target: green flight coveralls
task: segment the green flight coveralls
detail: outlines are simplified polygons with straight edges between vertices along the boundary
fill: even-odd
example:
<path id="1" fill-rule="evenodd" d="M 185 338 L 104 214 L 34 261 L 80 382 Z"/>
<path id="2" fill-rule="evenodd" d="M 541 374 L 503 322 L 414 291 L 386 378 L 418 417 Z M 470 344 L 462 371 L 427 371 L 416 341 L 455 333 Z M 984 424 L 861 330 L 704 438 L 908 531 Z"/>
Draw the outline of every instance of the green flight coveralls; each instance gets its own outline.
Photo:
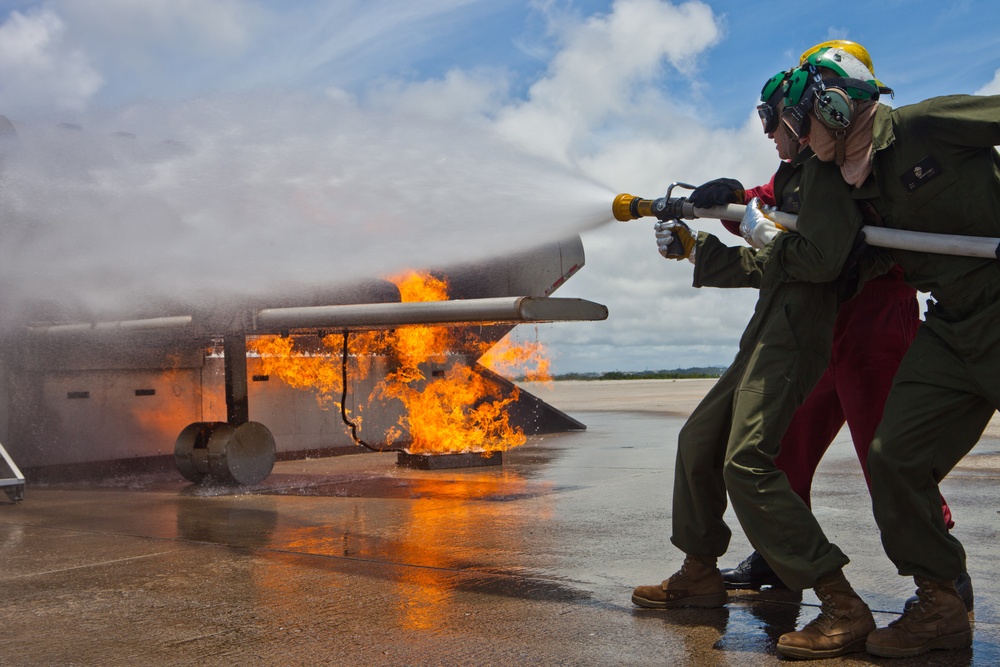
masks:
<path id="1" fill-rule="evenodd" d="M 852 249 L 861 224 L 859 218 L 851 218 L 832 233 L 824 227 L 805 227 L 816 247 L 836 264 L 836 271 L 802 272 L 813 280 L 790 281 L 781 256 L 783 244 L 776 241 L 759 252 L 743 247 L 728 248 L 712 235 L 700 233 L 697 241 L 694 286 L 760 287 L 755 311 L 740 341 L 739 350 L 732 364 L 699 404 L 680 431 L 674 480 L 671 542 L 689 555 L 717 557 L 725 553 L 732 533 L 723 520 L 727 491 L 746 536 L 788 586 L 799 589 L 812 588 L 819 577 L 838 570 L 850 561 L 840 549 L 829 542 L 807 505 L 793 492 L 785 475 L 774 464 L 781 440 L 795 412 L 825 372 L 830 360 L 833 330 L 845 280 L 836 280 Z M 800 180 L 808 173 L 799 166 L 818 161 L 807 152 L 793 162 L 782 164 L 775 177 L 775 196 L 782 209 L 794 212 Z M 778 239 L 799 235 L 779 234 Z"/>
<path id="2" fill-rule="evenodd" d="M 898 371 L 868 457 L 873 507 L 886 552 L 901 574 L 950 581 L 966 569 L 964 548 L 946 529 L 940 509 L 939 481 L 975 446 L 1000 403 L 1000 267 L 996 261 L 907 251 L 892 251 L 911 285 L 932 295 L 925 320 Z M 896 109 L 878 108 L 874 123 L 874 175 L 851 196 L 868 199 L 888 228 L 977 236 L 1000 237 L 1000 157 L 994 147 L 1000 143 L 1000 96 L 947 96 Z"/>

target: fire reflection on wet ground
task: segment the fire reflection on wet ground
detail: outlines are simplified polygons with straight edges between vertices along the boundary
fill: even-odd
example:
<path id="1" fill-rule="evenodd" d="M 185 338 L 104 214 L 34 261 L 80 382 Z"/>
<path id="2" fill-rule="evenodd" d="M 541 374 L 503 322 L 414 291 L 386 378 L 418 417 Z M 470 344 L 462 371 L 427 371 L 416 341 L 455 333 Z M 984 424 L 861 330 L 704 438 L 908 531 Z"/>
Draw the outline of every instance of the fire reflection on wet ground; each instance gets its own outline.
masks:
<path id="1" fill-rule="evenodd" d="M 267 494 L 328 497 L 378 498 L 449 500 L 461 502 L 483 501 L 498 502 L 507 502 L 542 496 L 566 490 L 570 487 L 556 487 L 550 484 L 540 483 L 530 484 L 521 478 L 511 479 L 511 473 L 500 472 L 497 479 L 491 479 L 486 474 L 474 479 L 417 479 L 401 477 L 379 477 L 322 481 L 311 481 L 304 485 L 286 484 L 262 492 Z"/>

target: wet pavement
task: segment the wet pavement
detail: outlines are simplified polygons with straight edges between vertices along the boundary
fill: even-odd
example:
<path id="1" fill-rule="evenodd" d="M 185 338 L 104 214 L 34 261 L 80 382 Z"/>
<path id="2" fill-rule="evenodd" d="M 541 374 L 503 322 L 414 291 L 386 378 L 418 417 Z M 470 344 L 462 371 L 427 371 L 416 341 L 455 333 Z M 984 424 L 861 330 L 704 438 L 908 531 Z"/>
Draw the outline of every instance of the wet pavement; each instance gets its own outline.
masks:
<path id="1" fill-rule="evenodd" d="M 0 665 L 769 665 L 785 663 L 773 653 L 777 637 L 817 615 L 815 596 L 768 589 L 735 593 L 726 609 L 643 611 L 629 603 L 632 586 L 658 582 L 676 569 L 682 557 L 669 543 L 669 498 L 677 430 L 710 381 L 562 382 L 530 390 L 589 426 L 585 432 L 530 438 L 527 445 L 504 454 L 502 467 L 423 471 L 399 467 L 392 452 L 279 463 L 267 481 L 250 489 L 190 485 L 175 473 L 155 473 L 88 483 L 29 484 L 22 504 L 0 504 L 0 584 Z M 998 478 L 1000 474 L 1000 428 L 993 428 L 942 487 L 958 522 L 954 532 L 965 544 L 976 592 L 975 643 L 971 650 L 936 652 L 916 659 L 888 660 L 857 654 L 812 665 L 994 665 L 1000 663 L 1000 595 L 992 577 L 1000 568 Z M 845 429 L 818 469 L 812 504 L 829 537 L 853 558 L 846 575 L 874 610 L 879 626 L 895 619 L 913 582 L 898 576 L 882 552 L 861 474 Z M 722 565 L 735 565 L 750 549 L 730 510 L 735 536 Z"/>

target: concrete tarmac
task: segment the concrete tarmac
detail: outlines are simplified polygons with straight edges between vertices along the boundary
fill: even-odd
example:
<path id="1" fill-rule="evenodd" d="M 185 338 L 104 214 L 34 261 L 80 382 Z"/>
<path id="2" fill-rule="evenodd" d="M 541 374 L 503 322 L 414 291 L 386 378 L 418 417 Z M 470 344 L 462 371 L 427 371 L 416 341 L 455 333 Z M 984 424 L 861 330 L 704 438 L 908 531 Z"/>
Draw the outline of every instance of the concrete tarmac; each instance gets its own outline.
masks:
<path id="1" fill-rule="evenodd" d="M 83 483 L 29 484 L 22 504 L 0 504 L 0 583 L 0 665 L 774 665 L 784 663 L 773 650 L 778 637 L 815 617 L 818 603 L 813 594 L 770 589 L 734 593 L 728 607 L 711 610 L 642 610 L 629 602 L 634 585 L 657 583 L 678 568 L 682 555 L 669 543 L 670 497 L 677 430 L 712 381 L 562 382 L 528 389 L 588 425 L 587 431 L 531 438 L 526 445 L 506 453 L 500 467 L 423 472 L 397 467 L 395 453 L 368 454 L 279 463 L 266 481 L 248 490 L 190 484 L 175 473 L 157 473 Z M 863 653 L 813 663 L 819 665 L 1000 665 L 1000 594 L 993 578 L 1000 569 L 997 479 L 1000 475 L 1000 429 L 994 428 L 942 485 L 957 522 L 954 534 L 965 543 L 976 594 L 973 648 L 899 660 L 878 659 Z M 822 463 L 813 486 L 813 508 L 829 537 L 853 559 L 845 572 L 883 626 L 897 617 L 913 581 L 899 576 L 882 552 L 861 473 L 845 428 Z M 751 550 L 730 510 L 734 539 L 722 566 L 733 566 Z"/>

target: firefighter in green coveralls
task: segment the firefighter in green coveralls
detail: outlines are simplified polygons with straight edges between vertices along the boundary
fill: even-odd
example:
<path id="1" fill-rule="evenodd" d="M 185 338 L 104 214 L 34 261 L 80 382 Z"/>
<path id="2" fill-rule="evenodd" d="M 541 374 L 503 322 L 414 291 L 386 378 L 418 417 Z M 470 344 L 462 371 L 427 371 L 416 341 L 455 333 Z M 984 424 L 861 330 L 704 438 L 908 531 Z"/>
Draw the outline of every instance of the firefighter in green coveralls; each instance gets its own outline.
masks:
<path id="1" fill-rule="evenodd" d="M 887 628 L 876 630 L 867 639 L 868 652 L 892 658 L 918 655 L 932 650 L 970 647 L 973 636 L 966 610 L 954 587 L 954 577 L 965 569 L 965 553 L 959 541 L 946 530 L 940 510 L 939 483 L 976 443 L 1000 403 L 1000 266 L 995 260 L 893 250 L 909 284 L 931 295 L 925 320 L 898 371 L 868 456 L 873 507 L 886 552 L 901 574 L 915 577 L 918 602 Z M 1000 159 L 994 146 L 1000 144 L 1000 96 L 947 96 L 894 110 L 879 104 L 867 110 L 829 94 L 826 80 L 807 67 L 793 73 L 786 96 L 784 121 L 797 136 L 805 138 L 817 157 L 803 168 L 804 195 L 798 221 L 802 229 L 843 230 L 846 239 L 860 223 L 917 231 L 992 237 L 1000 236 Z M 790 279 L 810 280 L 819 262 L 835 272 L 839 260 L 805 234 L 779 234 L 773 250 L 782 257 L 782 272 Z M 849 120 L 849 132 L 838 126 L 837 113 Z"/>
<path id="2" fill-rule="evenodd" d="M 694 285 L 733 286 L 740 284 L 759 286 L 759 298 L 734 362 L 699 404 L 680 432 L 674 482 L 672 542 L 687 555 L 681 570 L 659 585 L 636 587 L 631 600 L 643 607 L 720 606 L 728 598 L 716 561 L 727 549 L 731 533 L 723 520 L 727 493 L 748 538 L 786 584 L 797 589 L 814 588 L 823 605 L 821 615 L 802 630 L 782 636 L 776 649 L 784 655 L 801 658 L 830 657 L 864 649 L 866 636 L 876 627 L 871 612 L 846 581 L 842 569 L 850 560 L 826 538 L 815 518 L 774 463 L 782 437 L 795 412 L 827 368 L 839 303 L 853 294 L 859 283 L 856 240 L 862 224 L 859 216 L 846 216 L 836 227 L 811 223 L 808 207 L 818 205 L 813 198 L 801 201 L 799 234 L 783 234 L 752 201 L 740 230 L 757 250 L 725 247 L 716 237 L 702 233 L 695 235 L 681 222 L 659 224 L 660 250 L 679 238 L 685 250 L 667 257 L 694 259 Z M 788 127 L 777 123 L 777 102 L 786 83 L 782 74 L 767 82 L 761 100 L 772 103 L 773 128 L 765 126 L 786 162 L 776 173 L 774 191 L 780 205 L 797 199 L 796 190 L 808 186 L 806 165 L 816 161 L 808 150 L 799 152 L 797 138 L 788 134 Z M 841 78 L 853 82 L 844 89 L 873 106 L 878 92 L 868 68 L 852 57 L 846 71 L 841 63 L 828 63 Z M 785 237 L 809 236 L 813 255 L 796 254 L 792 268 L 783 256 Z M 892 260 L 862 263 L 874 275 L 889 268 Z M 845 196 L 850 187 L 840 179 Z M 791 279 L 790 267 L 800 274 Z"/>

